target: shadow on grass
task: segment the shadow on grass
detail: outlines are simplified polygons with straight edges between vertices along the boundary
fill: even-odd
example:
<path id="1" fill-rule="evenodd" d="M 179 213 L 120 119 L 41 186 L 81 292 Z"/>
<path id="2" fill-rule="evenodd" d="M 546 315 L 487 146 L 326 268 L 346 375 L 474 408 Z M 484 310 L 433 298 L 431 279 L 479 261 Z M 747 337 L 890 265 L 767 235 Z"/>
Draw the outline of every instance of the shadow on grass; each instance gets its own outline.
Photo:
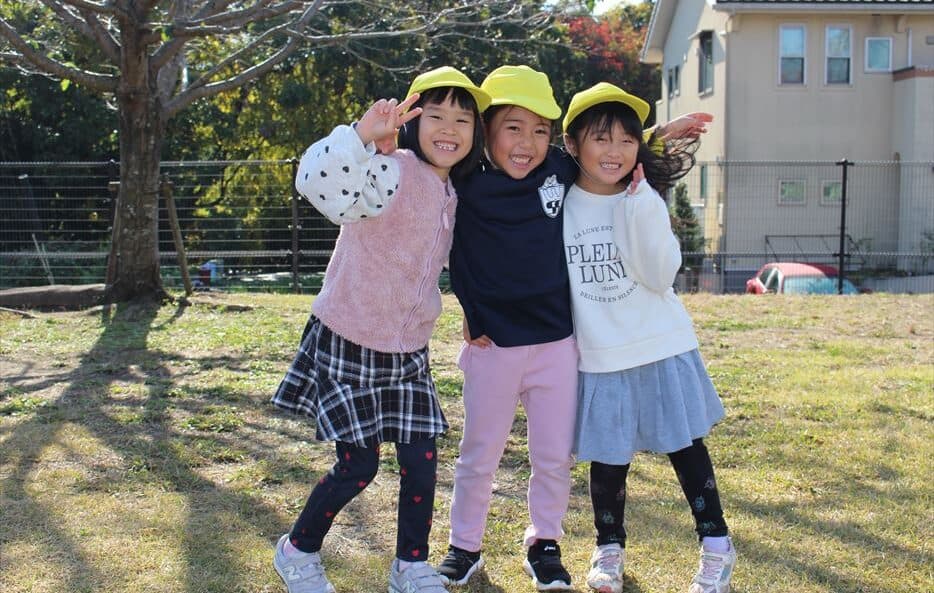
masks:
<path id="1" fill-rule="evenodd" d="M 279 533 L 284 522 L 281 509 L 271 507 L 262 498 L 222 486 L 195 473 L 181 454 L 185 443 L 197 440 L 172 426 L 165 411 L 168 406 L 193 405 L 166 397 L 173 383 L 172 372 L 165 365 L 162 352 L 147 349 L 147 337 L 160 310 L 157 304 L 127 303 L 102 310 L 103 333 L 71 372 L 62 372 L 17 391 L 25 394 L 65 382 L 61 395 L 44 410 L 12 428 L 0 447 L 0 457 L 5 458 L 5 476 L 0 484 L 7 509 L 16 513 L 16 521 L 7 515 L 2 540 L 5 545 L 41 530 L 43 555 L 64 563 L 54 571 L 62 581 L 59 591 L 94 591 L 114 576 L 103 574 L 96 559 L 86 552 L 86 544 L 56 525 L 56 513 L 69 512 L 67 508 L 49 508 L 27 485 L 40 468 L 43 451 L 50 446 L 69 446 L 60 442 L 59 433 L 65 423 L 78 426 L 121 457 L 121 467 L 99 481 L 82 484 L 85 490 L 122 489 L 124 484 L 111 482 L 133 476 L 145 483 L 158 483 L 164 490 L 184 495 L 188 524 L 178 527 L 183 562 L 182 591 L 241 590 L 247 583 L 229 583 L 230 573 L 216 574 L 243 563 L 224 541 L 229 529 L 231 509 L 250 533 Z M 121 421 L 113 417 L 111 389 L 118 381 L 130 378 L 144 391 L 142 417 Z M 231 437 L 227 444 L 247 455 L 268 457 L 271 452 Z M 121 517 L 114 517 L 107 529 L 136 529 L 132 516 L 127 518 L 127 527 L 120 526 Z M 184 315 L 184 307 L 177 308 L 168 324 Z M 25 375 L 4 377 L 12 385 L 23 379 Z M 218 585 L 227 578 L 227 587 Z"/>

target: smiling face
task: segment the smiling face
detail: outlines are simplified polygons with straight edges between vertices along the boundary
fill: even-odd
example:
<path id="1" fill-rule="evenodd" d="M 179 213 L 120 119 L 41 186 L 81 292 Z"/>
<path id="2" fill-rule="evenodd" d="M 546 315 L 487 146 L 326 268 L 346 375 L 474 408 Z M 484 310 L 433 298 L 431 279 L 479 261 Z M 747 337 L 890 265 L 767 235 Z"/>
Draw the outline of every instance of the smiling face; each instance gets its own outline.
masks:
<path id="1" fill-rule="evenodd" d="M 446 180 L 452 168 L 470 154 L 475 136 L 474 131 L 477 124 L 474 111 L 458 104 L 452 95 L 448 95 L 442 103 L 427 103 L 423 105 L 423 113 L 419 116 L 418 133 L 418 143 L 423 157 L 441 178 Z"/>
<path id="2" fill-rule="evenodd" d="M 639 139 L 626 131 L 621 122 L 615 121 L 608 127 L 593 125 L 582 130 L 574 137 L 566 138 L 569 152 L 576 157 L 581 167 L 581 171 L 576 183 L 579 187 L 591 193 L 603 195 L 610 195 L 618 193 L 624 189 L 623 179 L 636 167 L 639 147 Z"/>
<path id="3" fill-rule="evenodd" d="M 544 162 L 549 147 L 552 122 L 524 108 L 516 106 L 506 106 L 496 110 L 487 125 L 488 142 L 487 146 L 489 156 L 494 165 L 515 179 L 522 179 L 538 166 Z"/>

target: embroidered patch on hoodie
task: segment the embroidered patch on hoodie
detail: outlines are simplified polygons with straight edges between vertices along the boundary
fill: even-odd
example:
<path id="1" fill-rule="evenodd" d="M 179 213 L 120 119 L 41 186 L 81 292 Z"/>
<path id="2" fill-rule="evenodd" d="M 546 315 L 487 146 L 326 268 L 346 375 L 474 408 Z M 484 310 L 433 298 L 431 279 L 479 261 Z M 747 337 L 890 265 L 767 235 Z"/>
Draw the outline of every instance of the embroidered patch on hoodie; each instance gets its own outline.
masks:
<path id="1" fill-rule="evenodd" d="M 550 175 L 538 189 L 543 209 L 546 215 L 554 219 L 560 211 L 565 195 L 565 188 L 564 184 L 558 183 L 556 175 Z"/>

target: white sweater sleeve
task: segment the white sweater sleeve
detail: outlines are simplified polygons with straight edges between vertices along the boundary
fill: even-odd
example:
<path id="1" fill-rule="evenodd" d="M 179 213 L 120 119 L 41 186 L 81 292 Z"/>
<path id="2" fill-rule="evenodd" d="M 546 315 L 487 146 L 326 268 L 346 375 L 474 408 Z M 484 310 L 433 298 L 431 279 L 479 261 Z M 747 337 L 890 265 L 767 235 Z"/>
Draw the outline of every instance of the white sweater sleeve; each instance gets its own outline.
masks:
<path id="1" fill-rule="evenodd" d="M 319 211 L 337 225 L 379 215 L 393 198 L 398 189 L 400 173 L 398 164 L 395 159 L 377 154 L 372 143 L 365 146 L 352 126 L 342 125 L 337 127 L 326 137 L 314 143 L 305 151 L 300 161 L 295 182 L 296 189 Z"/>
<path id="2" fill-rule="evenodd" d="M 634 194 L 625 196 L 615 208 L 613 215 L 614 227 L 613 236 L 627 275 L 638 283 L 655 292 L 662 293 L 671 288 L 682 261 L 679 242 L 672 231 L 669 213 L 666 204 L 657 192 L 643 179 Z"/>

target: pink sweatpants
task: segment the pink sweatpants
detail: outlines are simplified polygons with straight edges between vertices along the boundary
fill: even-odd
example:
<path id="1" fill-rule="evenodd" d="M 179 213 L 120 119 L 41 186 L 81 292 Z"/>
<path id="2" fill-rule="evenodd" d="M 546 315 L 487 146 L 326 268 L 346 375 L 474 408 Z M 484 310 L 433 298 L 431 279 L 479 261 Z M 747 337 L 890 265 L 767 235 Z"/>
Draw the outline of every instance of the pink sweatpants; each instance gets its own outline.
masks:
<path id="1" fill-rule="evenodd" d="M 465 421 L 459 456 L 456 462 L 454 491 L 452 504 L 450 544 L 469 551 L 480 551 L 492 493 L 492 483 L 509 435 L 518 403 L 522 403 L 527 417 L 529 454 L 532 470 L 528 491 L 528 502 L 531 524 L 525 531 L 525 545 L 532 545 L 536 539 L 560 539 L 563 533 L 561 524 L 569 503 L 572 442 L 575 428 L 578 354 L 574 339 L 570 337 L 559 341 L 531 346 L 482 348 L 464 344 L 458 363 L 465 377 L 463 390 Z"/>

